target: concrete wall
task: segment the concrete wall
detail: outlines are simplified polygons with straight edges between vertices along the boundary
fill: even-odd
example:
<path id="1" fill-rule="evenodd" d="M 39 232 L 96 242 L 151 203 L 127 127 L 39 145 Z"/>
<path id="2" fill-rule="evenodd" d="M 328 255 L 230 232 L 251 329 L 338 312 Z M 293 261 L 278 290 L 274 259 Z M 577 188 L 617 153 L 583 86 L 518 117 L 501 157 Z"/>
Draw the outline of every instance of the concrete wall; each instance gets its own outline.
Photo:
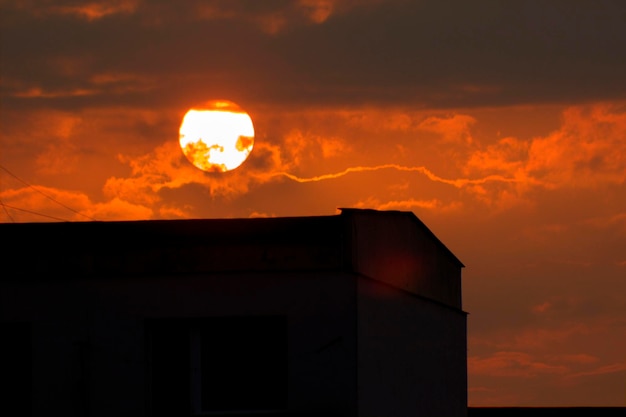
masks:
<path id="1" fill-rule="evenodd" d="M 374 417 L 444 416 L 449 417 L 465 417 L 467 412 L 466 316 L 463 312 L 429 301 L 376 280 L 362 279 L 358 281 L 358 401 L 359 417 Z"/>
<path id="2" fill-rule="evenodd" d="M 149 401 L 146 386 L 147 359 L 145 349 L 144 323 L 149 319 L 159 318 L 240 315 L 286 315 L 288 324 L 288 409 L 293 412 L 339 413 L 352 416 L 356 400 L 356 374 L 355 277 L 337 274 L 265 273 L 261 274 L 185 275 L 168 277 L 116 278 L 21 283 L 13 281 L 0 282 L 0 322 L 27 322 L 31 324 L 33 347 L 33 415 L 98 416 L 146 416 Z"/>

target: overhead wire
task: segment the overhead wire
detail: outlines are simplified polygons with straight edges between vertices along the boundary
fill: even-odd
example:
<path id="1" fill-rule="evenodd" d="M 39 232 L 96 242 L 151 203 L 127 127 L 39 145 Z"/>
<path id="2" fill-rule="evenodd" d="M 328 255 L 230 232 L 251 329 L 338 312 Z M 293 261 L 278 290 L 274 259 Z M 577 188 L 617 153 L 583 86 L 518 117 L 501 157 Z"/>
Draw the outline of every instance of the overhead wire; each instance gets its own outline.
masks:
<path id="1" fill-rule="evenodd" d="M 12 217 L 10 213 L 7 209 L 6 206 L 2 200 L 1 198 L 0 200 L 0 204 L 2 207 L 4 211 L 7 216 L 11 221 L 11 222 L 15 223 L 15 221 L 13 217 Z"/>
<path id="2" fill-rule="evenodd" d="M 96 221 L 98 220 L 88 215 L 82 213 L 62 203 L 53 197 L 35 187 L 19 177 L 13 173 L 4 166 L 0 165 L 0 169 L 4 171 L 9 175 L 23 184 L 37 192 L 64 208 L 74 213 L 89 219 Z M 6 212 L 6 207 L 13 209 L 45 217 L 62 221 L 68 221 L 51 216 L 31 211 L 10 206 L 3 203 L 1 203 Z M 10 219 L 12 217 L 9 215 Z"/>
<path id="3" fill-rule="evenodd" d="M 0 197 L 0 205 L 2 206 L 3 210 L 12 223 L 15 223 L 15 219 L 13 217 L 7 209 L 4 203 Z M 0 193 L 1 191 L 1 185 L 2 185 L 0 181 Z"/>
<path id="4" fill-rule="evenodd" d="M 5 204 L 1 202 L 0 203 L 5 209 L 5 211 L 7 207 L 13 210 L 16 210 L 40 216 L 45 217 L 56 220 L 65 222 L 69 222 L 71 220 L 64 219 L 57 217 L 40 213 L 33 211 L 16 207 Z M 9 217 L 11 217 L 8 213 Z"/>

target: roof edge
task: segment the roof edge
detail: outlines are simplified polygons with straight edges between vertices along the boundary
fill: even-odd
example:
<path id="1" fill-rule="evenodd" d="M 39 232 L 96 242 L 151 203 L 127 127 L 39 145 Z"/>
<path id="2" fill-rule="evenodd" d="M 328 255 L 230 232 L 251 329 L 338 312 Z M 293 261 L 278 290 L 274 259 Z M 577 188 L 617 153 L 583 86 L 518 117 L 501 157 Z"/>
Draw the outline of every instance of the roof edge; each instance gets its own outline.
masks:
<path id="1" fill-rule="evenodd" d="M 380 210 L 365 208 L 367 209 L 357 208 L 338 208 L 342 215 L 350 215 L 351 213 L 370 213 L 402 215 L 410 217 L 412 221 L 416 223 L 421 229 L 425 231 L 427 235 L 449 255 L 460 267 L 464 268 L 466 266 L 460 260 L 428 227 L 428 226 L 411 211 L 391 210 Z"/>

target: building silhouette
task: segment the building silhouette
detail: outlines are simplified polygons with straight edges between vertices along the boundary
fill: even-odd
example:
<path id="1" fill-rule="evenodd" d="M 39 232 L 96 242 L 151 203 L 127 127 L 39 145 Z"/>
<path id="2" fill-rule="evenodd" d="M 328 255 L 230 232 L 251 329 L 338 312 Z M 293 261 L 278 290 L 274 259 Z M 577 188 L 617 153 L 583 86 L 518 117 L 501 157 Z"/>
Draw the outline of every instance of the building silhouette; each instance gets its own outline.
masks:
<path id="1" fill-rule="evenodd" d="M 302 217 L 142 221 L 0 224 L 0 232 L 5 244 L 1 253 L 0 304 L 2 380 L 5 386 L 3 406 L 21 410 L 10 415 L 119 416 L 265 415 L 418 416 L 467 416 L 466 313 L 462 310 L 461 263 L 412 212 L 342 209 L 338 215 Z"/>

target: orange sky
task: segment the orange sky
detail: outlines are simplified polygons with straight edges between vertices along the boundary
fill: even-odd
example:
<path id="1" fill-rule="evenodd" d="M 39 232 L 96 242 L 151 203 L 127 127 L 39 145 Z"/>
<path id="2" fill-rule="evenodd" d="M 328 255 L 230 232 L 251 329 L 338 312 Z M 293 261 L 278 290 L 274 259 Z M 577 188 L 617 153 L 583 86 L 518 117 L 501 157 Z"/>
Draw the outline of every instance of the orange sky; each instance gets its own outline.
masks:
<path id="1" fill-rule="evenodd" d="M 88 1 L 0 0 L 0 222 L 202 218 L 336 214 L 339 206 L 413 211 L 464 262 L 464 308 L 468 313 L 469 406 L 626 406 L 626 76 L 626 1 L 529 1 L 514 2 L 409 0 L 189 1 L 182 2 L 123 0 Z M 251 115 L 257 135 L 249 160 L 228 174 L 204 173 L 190 164 L 179 149 L 178 128 L 187 108 L 212 99 L 233 100 Z"/>

